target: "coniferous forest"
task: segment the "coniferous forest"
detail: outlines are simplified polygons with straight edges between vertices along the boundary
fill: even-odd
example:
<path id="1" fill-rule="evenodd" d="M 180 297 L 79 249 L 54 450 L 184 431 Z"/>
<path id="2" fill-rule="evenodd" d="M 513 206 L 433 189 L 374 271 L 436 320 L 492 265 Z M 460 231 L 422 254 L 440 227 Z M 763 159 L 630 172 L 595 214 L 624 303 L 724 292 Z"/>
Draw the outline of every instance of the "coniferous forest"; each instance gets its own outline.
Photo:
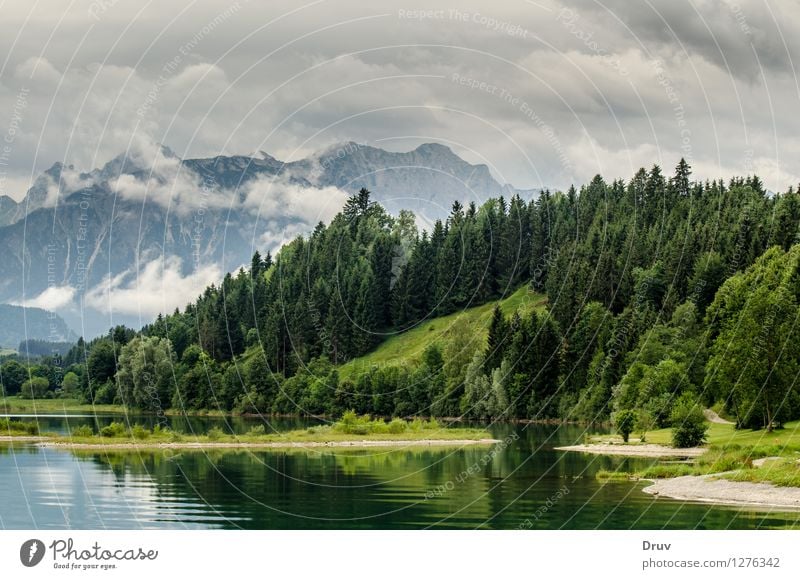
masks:
<path id="1" fill-rule="evenodd" d="M 723 408 L 742 427 L 771 427 L 800 417 L 798 303 L 800 295 L 800 246 L 796 246 L 800 216 L 800 199 L 793 189 L 777 194 L 766 191 L 757 177 L 701 182 L 692 180 L 691 168 L 682 159 L 671 176 L 656 166 L 638 171 L 629 181 L 606 182 L 600 175 L 578 189 L 552 193 L 546 190 L 533 200 L 496 198 L 481 205 L 455 202 L 447 219 L 422 230 L 411 212 L 390 215 L 362 188 L 329 224 L 319 223 L 310 235 L 294 239 L 274 255 L 254 253 L 250 267 L 228 275 L 181 310 L 159 317 L 140 331 L 118 326 L 93 341 L 80 340 L 66 355 L 3 362 L 0 374 L 5 395 L 77 397 L 87 402 L 120 404 L 151 412 L 217 410 L 245 413 L 339 415 L 347 410 L 384 416 L 429 416 L 483 419 L 549 419 L 603 421 L 627 409 L 653 428 L 667 425 L 674 406 L 690 401 Z M 422 322 L 501 301 L 522 287 L 543 296 L 543 307 L 507 313 L 495 306 L 483 340 L 432 340 L 418 356 L 341 375 L 340 369 Z"/>

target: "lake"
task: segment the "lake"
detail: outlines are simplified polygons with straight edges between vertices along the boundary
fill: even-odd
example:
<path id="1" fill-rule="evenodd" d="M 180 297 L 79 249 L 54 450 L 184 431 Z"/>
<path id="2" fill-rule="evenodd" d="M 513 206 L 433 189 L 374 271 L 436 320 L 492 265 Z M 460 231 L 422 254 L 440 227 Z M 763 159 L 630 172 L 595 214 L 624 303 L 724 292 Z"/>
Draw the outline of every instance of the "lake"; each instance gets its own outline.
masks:
<path id="1" fill-rule="evenodd" d="M 596 481 L 597 470 L 644 467 L 654 461 L 558 452 L 552 447 L 580 442 L 585 428 L 574 425 L 522 425 L 500 424 L 489 427 L 494 437 L 505 441 L 495 447 L 380 449 L 359 450 L 323 449 L 281 451 L 191 452 L 82 452 L 0 444 L 0 528 L 86 529 L 221 528 L 260 529 L 403 529 L 447 528 L 466 529 L 731 529 L 792 528 L 800 526 L 800 513 L 785 513 L 688 503 L 650 496 L 641 490 L 646 483 Z M 241 433 L 262 422 L 255 418 L 167 418 L 174 429 L 202 432 L 217 424 Z M 81 423 L 107 424 L 113 416 L 39 417 L 42 430 L 62 432 Z M 272 421 L 274 429 L 299 428 L 310 423 L 299 419 Z M 131 421 L 151 425 L 156 418 L 142 417 Z"/>

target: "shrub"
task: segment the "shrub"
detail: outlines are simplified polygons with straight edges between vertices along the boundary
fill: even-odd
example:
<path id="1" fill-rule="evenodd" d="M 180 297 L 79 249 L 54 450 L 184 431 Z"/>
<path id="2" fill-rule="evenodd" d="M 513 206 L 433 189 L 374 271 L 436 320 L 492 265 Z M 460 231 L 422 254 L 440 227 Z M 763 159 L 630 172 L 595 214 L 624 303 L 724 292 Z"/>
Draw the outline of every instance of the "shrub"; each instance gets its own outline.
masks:
<path id="1" fill-rule="evenodd" d="M 636 423 L 636 415 L 634 411 L 626 409 L 615 412 L 614 421 L 615 427 L 617 431 L 622 437 L 624 442 L 627 443 Z"/>
<path id="2" fill-rule="evenodd" d="M 100 429 L 100 435 L 106 437 L 116 437 L 123 436 L 126 431 L 124 424 L 117 422 L 113 422 L 108 425 Z"/>
<path id="3" fill-rule="evenodd" d="M 139 424 L 135 424 L 131 430 L 131 433 L 134 439 L 143 440 L 150 436 L 151 432 Z"/>
<path id="4" fill-rule="evenodd" d="M 208 439 L 212 441 L 217 441 L 223 437 L 224 433 L 220 428 L 215 426 L 209 429 L 207 433 Z"/>
<path id="5" fill-rule="evenodd" d="M 441 425 L 435 418 L 431 418 L 427 421 L 417 417 L 414 420 L 407 424 L 408 429 L 415 432 L 418 432 L 422 430 L 433 430 L 440 429 Z"/>
<path id="6" fill-rule="evenodd" d="M 358 416 L 353 410 L 350 410 L 345 412 L 340 420 L 333 425 L 335 431 L 347 434 L 365 435 L 371 433 L 371 420 L 369 415 Z"/>
<path id="7" fill-rule="evenodd" d="M 170 431 L 168 432 L 169 436 L 169 441 L 172 442 L 182 442 L 183 440 L 183 436 L 179 433 L 175 431 Z"/>
<path id="8" fill-rule="evenodd" d="M 0 419 L 0 433 L 1 435 L 4 431 L 14 433 L 20 433 L 32 435 L 39 435 L 39 427 L 37 422 L 30 421 L 30 422 L 15 420 L 6 418 L 4 419 Z"/>
<path id="9" fill-rule="evenodd" d="M 403 419 L 395 418 L 389 423 L 387 428 L 389 433 L 394 434 L 399 434 L 404 432 L 408 428 L 408 424 Z"/>
<path id="10" fill-rule="evenodd" d="M 266 435 L 266 430 L 265 425 L 261 424 L 253 427 L 249 430 L 248 435 L 253 436 L 262 436 Z"/>
<path id="11" fill-rule="evenodd" d="M 675 404 L 670 416 L 672 427 L 672 438 L 674 447 L 685 448 L 701 445 L 706 439 L 706 434 L 708 429 L 702 409 L 692 393 L 684 393 Z"/>
<path id="12" fill-rule="evenodd" d="M 71 429 L 70 434 L 74 437 L 91 437 L 95 434 L 91 426 L 84 424 Z"/>

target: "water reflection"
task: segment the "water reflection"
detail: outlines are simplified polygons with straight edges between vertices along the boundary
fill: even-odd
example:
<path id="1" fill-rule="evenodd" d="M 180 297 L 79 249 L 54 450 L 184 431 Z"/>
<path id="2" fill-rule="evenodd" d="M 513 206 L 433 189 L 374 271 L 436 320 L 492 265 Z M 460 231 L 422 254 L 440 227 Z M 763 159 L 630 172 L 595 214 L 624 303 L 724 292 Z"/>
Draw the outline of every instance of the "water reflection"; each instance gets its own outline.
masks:
<path id="1" fill-rule="evenodd" d="M 175 451 L 78 452 L 19 445 L 0 445 L 0 526 L 7 528 L 345 528 L 538 528 L 542 529 L 645 528 L 783 528 L 797 526 L 800 514 L 762 512 L 657 499 L 641 492 L 641 484 L 624 482 L 601 484 L 594 479 L 598 469 L 635 468 L 648 464 L 648 460 L 554 452 L 553 447 L 579 441 L 584 431 L 577 426 L 500 425 L 491 429 L 499 440 L 514 435 L 507 448 L 324 449 L 268 451 Z M 202 432 L 226 419 L 193 418 L 186 421 L 195 432 Z M 50 429 L 65 431 L 85 418 L 48 418 Z M 238 433 L 247 431 L 258 421 L 241 418 L 226 420 Z M 302 421 L 275 422 L 280 429 L 304 426 Z M 99 426 L 110 421 L 114 417 L 98 417 Z"/>

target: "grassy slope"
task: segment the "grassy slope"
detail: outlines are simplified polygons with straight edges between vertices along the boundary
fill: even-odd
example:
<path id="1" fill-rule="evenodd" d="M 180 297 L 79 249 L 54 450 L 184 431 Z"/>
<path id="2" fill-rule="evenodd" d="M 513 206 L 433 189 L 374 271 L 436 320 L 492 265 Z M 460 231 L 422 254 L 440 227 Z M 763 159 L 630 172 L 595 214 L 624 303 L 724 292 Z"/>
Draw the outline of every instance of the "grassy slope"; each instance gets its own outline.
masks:
<path id="1" fill-rule="evenodd" d="M 407 331 L 388 338 L 369 354 L 351 361 L 340 368 L 340 377 L 345 378 L 350 377 L 373 366 L 413 364 L 417 363 L 426 347 L 433 342 L 445 343 L 448 339 L 454 324 L 462 319 L 467 323 L 471 333 L 475 339 L 485 340 L 494 306 L 494 301 L 486 304 L 449 315 L 424 321 Z M 535 308 L 543 309 L 546 304 L 546 296 L 530 291 L 524 286 L 499 303 L 503 312 L 507 317 L 518 309 L 527 312 Z"/>
<path id="2" fill-rule="evenodd" d="M 437 341 L 443 344 L 448 340 L 454 323 L 462 319 L 467 323 L 474 338 L 485 340 L 494 305 L 494 301 L 480 306 L 471 308 L 443 317 L 430 319 L 403 333 L 390 337 L 369 354 L 351 361 L 340 368 L 340 377 L 351 377 L 357 372 L 368 369 L 374 365 L 397 364 L 415 364 L 429 343 Z M 31 400 L 14 397 L 0 398 L 0 413 L 58 414 L 68 412 L 123 414 L 128 412 L 122 405 L 96 405 L 84 404 L 72 399 L 47 399 Z M 519 309 L 523 312 L 545 308 L 547 297 L 530 291 L 524 286 L 500 302 L 503 313 L 508 317 Z M 215 410 L 189 412 L 200 415 L 215 415 L 223 413 Z M 165 414 L 184 414 L 178 410 L 170 409 Z M 245 353 L 245 358 L 256 351 Z"/>

